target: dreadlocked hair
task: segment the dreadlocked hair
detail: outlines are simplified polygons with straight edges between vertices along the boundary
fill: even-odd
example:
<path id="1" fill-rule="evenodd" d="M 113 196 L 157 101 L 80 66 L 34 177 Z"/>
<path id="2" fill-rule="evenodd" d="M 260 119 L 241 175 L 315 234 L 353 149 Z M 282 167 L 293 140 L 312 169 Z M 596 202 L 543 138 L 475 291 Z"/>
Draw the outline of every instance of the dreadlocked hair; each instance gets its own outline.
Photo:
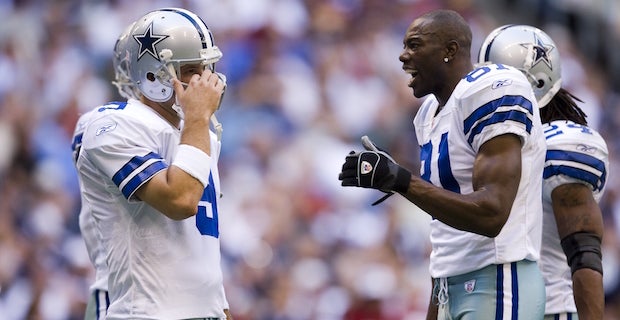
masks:
<path id="1" fill-rule="evenodd" d="M 560 89 L 546 106 L 540 109 L 541 119 L 542 123 L 548 123 L 555 120 L 568 120 L 583 125 L 587 125 L 586 115 L 577 105 L 577 101 L 584 102 L 563 88 Z"/>

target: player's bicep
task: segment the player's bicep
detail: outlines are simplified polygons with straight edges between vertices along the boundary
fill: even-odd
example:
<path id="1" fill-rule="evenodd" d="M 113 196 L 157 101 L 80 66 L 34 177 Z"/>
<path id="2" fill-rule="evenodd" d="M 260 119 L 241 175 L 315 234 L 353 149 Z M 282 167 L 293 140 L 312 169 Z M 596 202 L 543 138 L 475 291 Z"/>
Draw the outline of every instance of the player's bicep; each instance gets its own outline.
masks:
<path id="1" fill-rule="evenodd" d="M 579 183 L 569 183 L 555 187 L 551 193 L 554 214 L 556 221 L 560 238 L 562 238 L 573 233 L 586 231 L 601 235 L 603 232 L 602 214 L 600 208 L 594 198 L 591 190 L 587 185 Z"/>
<path id="2" fill-rule="evenodd" d="M 135 192 L 135 196 L 137 200 L 143 201 L 150 204 L 155 202 L 154 199 L 161 198 L 161 194 L 165 194 L 164 190 L 167 185 L 166 180 L 166 170 L 157 173 L 138 188 Z"/>
<path id="3" fill-rule="evenodd" d="M 484 190 L 487 195 L 485 198 L 487 205 L 491 206 L 492 210 L 502 213 L 507 218 L 517 193 L 520 181 L 522 165 L 521 160 L 521 152 L 522 142 L 519 136 L 512 134 L 505 134 L 493 138 L 484 143 L 481 147 L 476 157 L 474 165 L 473 178 L 472 183 L 475 191 Z"/>
<path id="4" fill-rule="evenodd" d="M 175 175 L 183 174 L 184 172 L 176 166 L 170 166 L 154 175 L 137 189 L 135 193 L 136 197 L 140 200 L 148 203 L 153 206 L 158 206 L 155 204 L 162 202 L 168 202 L 178 193 L 184 193 L 188 190 L 177 189 L 174 187 L 181 188 L 186 184 L 179 183 L 178 187 L 173 185 L 175 179 L 171 178 Z M 190 181 L 186 183 L 192 183 Z"/>
<path id="5" fill-rule="evenodd" d="M 173 165 L 159 172 L 154 175 L 137 189 L 135 194 L 140 200 L 145 202 L 170 218 L 175 220 L 184 219 L 192 216 L 196 213 L 201 195 L 204 188 L 202 184 L 196 179 L 179 168 Z"/>

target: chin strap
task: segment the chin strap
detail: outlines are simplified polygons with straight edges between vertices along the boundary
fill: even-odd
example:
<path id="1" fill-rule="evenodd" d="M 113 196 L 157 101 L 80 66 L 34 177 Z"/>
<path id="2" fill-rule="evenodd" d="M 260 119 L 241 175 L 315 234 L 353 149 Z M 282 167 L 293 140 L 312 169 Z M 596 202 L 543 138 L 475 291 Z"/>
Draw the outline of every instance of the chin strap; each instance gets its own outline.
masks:
<path id="1" fill-rule="evenodd" d="M 177 114 L 178 115 L 180 119 L 184 119 L 184 115 L 183 111 L 181 107 L 176 100 L 175 102 L 171 107 Z"/>
<path id="2" fill-rule="evenodd" d="M 217 136 L 217 140 L 220 141 L 222 136 L 223 128 L 222 124 L 219 122 L 214 113 L 210 118 L 211 124 L 212 124 L 214 129 Z M 182 108 L 177 104 L 175 104 L 177 103 L 173 104 L 172 108 L 178 115 L 181 119 L 184 119 L 184 116 Z"/>
<path id="3" fill-rule="evenodd" d="M 217 140 L 220 141 L 222 136 L 223 128 L 222 124 L 218 121 L 214 113 L 211 117 L 210 119 L 213 126 L 215 130 L 217 136 Z"/>

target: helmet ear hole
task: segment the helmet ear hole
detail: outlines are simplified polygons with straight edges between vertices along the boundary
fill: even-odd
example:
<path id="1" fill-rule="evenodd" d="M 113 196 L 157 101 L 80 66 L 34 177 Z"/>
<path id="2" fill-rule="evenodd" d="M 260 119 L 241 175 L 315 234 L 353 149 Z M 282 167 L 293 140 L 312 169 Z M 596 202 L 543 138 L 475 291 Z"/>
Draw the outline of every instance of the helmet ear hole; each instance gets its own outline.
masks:
<path id="1" fill-rule="evenodd" d="M 154 73 L 152 72 L 148 72 L 146 75 L 147 80 L 152 81 L 150 82 L 154 82 L 156 78 Z"/>
<path id="2" fill-rule="evenodd" d="M 542 80 L 538 80 L 537 87 L 538 88 L 543 88 L 545 86 L 545 82 Z"/>

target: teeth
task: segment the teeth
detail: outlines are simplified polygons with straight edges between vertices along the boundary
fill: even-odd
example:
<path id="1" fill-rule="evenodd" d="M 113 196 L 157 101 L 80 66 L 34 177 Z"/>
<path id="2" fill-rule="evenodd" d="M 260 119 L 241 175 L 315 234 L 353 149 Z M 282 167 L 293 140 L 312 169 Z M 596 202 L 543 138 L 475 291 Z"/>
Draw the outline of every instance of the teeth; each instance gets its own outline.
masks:
<path id="1" fill-rule="evenodd" d="M 413 70 L 408 70 L 409 75 L 410 73 L 411 78 L 409 79 L 408 86 L 410 86 L 411 87 L 417 76 L 418 72 Z"/>
<path id="2" fill-rule="evenodd" d="M 411 76 L 411 77 L 408 82 L 408 85 L 411 86 L 415 79 L 418 74 L 418 72 L 416 69 L 408 68 L 403 68 L 404 71 Z"/>
<path id="3" fill-rule="evenodd" d="M 415 70 L 407 69 L 404 71 L 408 74 L 410 74 L 410 75 L 415 77 L 416 76 L 418 72 Z"/>

